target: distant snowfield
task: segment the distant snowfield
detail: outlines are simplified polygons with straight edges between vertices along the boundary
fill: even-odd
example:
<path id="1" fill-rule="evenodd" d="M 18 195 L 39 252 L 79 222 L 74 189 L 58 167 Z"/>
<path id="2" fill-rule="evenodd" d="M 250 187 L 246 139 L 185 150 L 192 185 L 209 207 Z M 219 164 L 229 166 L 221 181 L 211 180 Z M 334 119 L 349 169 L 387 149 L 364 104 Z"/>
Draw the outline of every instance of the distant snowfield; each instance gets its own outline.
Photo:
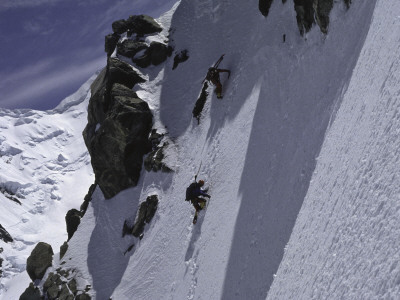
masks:
<path id="1" fill-rule="evenodd" d="M 88 91 L 90 84 L 95 79 L 94 75 L 74 94 L 63 101 L 58 107 L 51 111 L 17 110 L 0 110 L 1 125 L 0 136 L 0 166 L 1 170 L 0 179 L 0 188 L 4 189 L 6 193 L 0 193 L 0 201 L 2 209 L 0 222 L 13 238 L 15 242 L 6 244 L 1 240 L 1 246 L 5 251 L 0 255 L 5 259 L 3 263 L 3 275 L 1 279 L 0 294 L 6 287 L 9 280 L 17 274 L 25 271 L 26 260 L 35 245 L 40 241 L 44 241 L 52 245 L 54 253 L 59 252 L 59 248 L 63 242 L 67 240 L 65 217 L 67 211 L 72 208 L 79 208 L 89 187 L 94 181 L 94 177 L 90 163 L 90 157 L 84 144 L 82 136 L 82 132 L 87 122 L 87 116 L 86 109 L 90 95 Z M 30 278 L 26 275 L 17 279 L 18 283 L 24 282 L 26 288 Z M 21 203 L 11 200 L 10 196 Z"/>
<path id="2" fill-rule="evenodd" d="M 292 3 L 274 1 L 268 19 L 261 15 L 256 4 L 243 1 L 202 1 L 183 0 L 159 19 L 165 30 L 153 39 L 166 40 L 169 34 L 176 52 L 187 48 L 190 58 L 172 71 L 172 58 L 164 65 L 141 70 L 150 80 L 134 88 L 139 96 L 148 102 L 155 116 L 155 127 L 169 135 L 171 145 L 166 160 L 176 171 L 172 174 L 143 172 L 137 187 L 126 190 L 107 201 L 98 188 L 78 230 L 71 239 L 62 267 L 73 269 L 81 288 L 90 283 L 95 299 L 238 299 L 369 299 L 396 298 L 399 286 L 398 244 L 399 218 L 399 123 L 400 5 L 397 0 L 354 1 L 348 12 L 340 1 L 332 12 L 329 33 L 326 37 L 315 28 L 303 38 L 299 36 Z M 233 71 L 230 79 L 223 78 L 225 97 L 221 100 L 216 99 L 212 87 L 199 125 L 190 115 L 200 91 L 207 68 L 224 52 L 226 57 L 220 65 Z M 139 204 L 152 194 L 158 194 L 160 201 L 156 216 L 146 229 L 142 240 L 121 234 L 124 221 L 135 216 Z M 212 197 L 206 211 L 201 213 L 197 225 L 192 224 L 194 209 L 184 200 L 185 189 L 199 170 L 199 178 L 205 179 Z M 14 281 L 4 295 L 10 299 L 23 291 Z M 82 191 L 83 196 L 92 181 L 89 165 L 81 174 L 88 181 Z M 51 132 L 67 131 L 64 126 Z M 56 256 L 54 269 L 61 263 Z M 85 167 L 90 159 L 85 155 Z M 69 160 L 73 155 L 66 150 Z M 85 109 L 77 105 L 76 111 Z"/>

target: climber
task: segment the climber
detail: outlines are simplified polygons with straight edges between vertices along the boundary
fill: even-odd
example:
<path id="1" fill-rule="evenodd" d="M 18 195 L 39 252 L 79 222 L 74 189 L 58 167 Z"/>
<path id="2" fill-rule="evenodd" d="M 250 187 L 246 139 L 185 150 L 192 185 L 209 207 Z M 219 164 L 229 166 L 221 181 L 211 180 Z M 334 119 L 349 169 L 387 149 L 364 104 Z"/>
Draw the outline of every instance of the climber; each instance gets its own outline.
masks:
<path id="1" fill-rule="evenodd" d="M 226 72 L 228 73 L 228 79 L 229 79 L 231 71 L 226 69 L 219 69 L 218 67 L 220 63 L 221 63 L 223 59 L 225 54 L 223 54 L 217 61 L 214 65 L 214 66 L 209 68 L 206 77 L 203 81 L 204 82 L 205 80 L 209 81 L 215 85 L 216 87 L 216 91 L 217 97 L 218 99 L 222 99 L 222 85 L 220 81 L 220 78 L 219 73 Z"/>
<path id="2" fill-rule="evenodd" d="M 228 80 L 230 76 L 230 70 L 224 69 L 220 69 L 212 67 L 208 69 L 208 74 L 207 72 L 206 80 L 210 81 L 212 83 L 216 86 L 216 91 L 217 97 L 218 99 L 222 99 L 222 85 L 220 81 L 220 78 L 219 73 L 226 72 L 228 73 Z"/>
<path id="3" fill-rule="evenodd" d="M 206 193 L 202 188 L 204 185 L 204 180 L 199 180 L 197 183 L 196 178 L 198 176 L 195 176 L 195 181 L 189 185 L 189 186 L 186 190 L 186 201 L 190 201 L 193 205 L 196 211 L 195 214 L 193 221 L 193 224 L 196 224 L 198 215 L 198 212 L 204 208 L 207 200 L 202 197 L 208 197 L 210 200 L 211 196 Z"/>

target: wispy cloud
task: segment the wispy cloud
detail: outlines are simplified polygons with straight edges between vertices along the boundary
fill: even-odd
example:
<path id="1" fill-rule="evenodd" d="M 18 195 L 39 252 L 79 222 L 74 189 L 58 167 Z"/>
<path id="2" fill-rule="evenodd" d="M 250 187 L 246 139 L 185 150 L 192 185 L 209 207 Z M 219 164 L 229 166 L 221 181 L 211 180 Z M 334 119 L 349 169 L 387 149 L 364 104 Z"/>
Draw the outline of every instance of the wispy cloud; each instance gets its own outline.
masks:
<path id="1" fill-rule="evenodd" d="M 100 57 L 83 63 L 68 67 L 60 68 L 61 67 L 55 68 L 49 71 L 47 62 L 44 62 L 37 64 L 35 69 L 28 68 L 10 75 L 8 79 L 9 85 L 11 79 L 26 78 L 26 85 L 18 88 L 11 85 L 12 89 L 7 93 L 2 95 L 0 101 L 0 106 L 5 108 L 18 106 L 18 104 L 29 103 L 29 99 L 39 98 L 48 94 L 56 90 L 61 90 L 70 84 L 82 83 L 92 75 L 97 70 L 103 67 L 106 62 L 104 57 Z M 58 99 L 59 103 L 63 99 Z"/>
<path id="2" fill-rule="evenodd" d="M 64 1 L 62 0 L 2 0 L 0 3 L 0 11 L 5 10 L 12 8 L 32 7 L 39 6 L 45 4 L 53 4 L 57 2 Z"/>

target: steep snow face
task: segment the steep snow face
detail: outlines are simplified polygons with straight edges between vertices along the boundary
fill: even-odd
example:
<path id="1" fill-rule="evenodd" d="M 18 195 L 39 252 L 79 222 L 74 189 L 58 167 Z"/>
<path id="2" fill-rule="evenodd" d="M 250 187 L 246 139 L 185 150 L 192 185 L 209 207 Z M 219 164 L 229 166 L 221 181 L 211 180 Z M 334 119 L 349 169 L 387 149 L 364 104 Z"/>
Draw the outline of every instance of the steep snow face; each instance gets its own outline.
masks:
<path id="1" fill-rule="evenodd" d="M 142 70 L 149 80 L 135 89 L 140 97 L 149 102 L 155 117 L 155 127 L 168 133 L 172 144 L 166 160 L 175 170 L 175 174 L 142 173 L 138 186 L 124 191 L 106 202 L 98 189 L 77 232 L 72 239 L 62 267 L 76 270 L 81 279 L 80 284 L 92 283 L 92 296 L 101 299 L 265 299 L 282 257 L 307 190 L 330 119 L 340 104 L 349 82 L 370 25 L 375 1 L 355 1 L 348 12 L 343 4 L 336 5 L 331 15 L 329 35 L 325 36 L 315 27 L 304 39 L 299 35 L 292 3 L 274 2 L 267 20 L 261 15 L 255 1 L 215 1 L 183 0 L 160 19 L 165 31 L 148 40 L 169 38 L 176 51 L 188 49 L 189 59 L 172 71 L 172 59 L 163 65 Z M 229 69 L 233 72 L 229 80 L 223 76 L 224 100 L 216 100 L 212 87 L 199 125 L 192 120 L 191 113 L 207 70 L 223 52 L 226 56 L 220 67 Z M 142 241 L 129 236 L 121 237 L 124 220 L 135 217 L 139 203 L 152 194 L 158 194 L 160 201 L 156 215 L 151 224 L 147 226 Z M 199 170 L 199 178 L 205 178 L 212 198 L 206 211 L 202 212 L 196 225 L 191 224 L 194 210 L 185 200 L 185 190 Z"/>
<path id="2" fill-rule="evenodd" d="M 0 245 L 5 251 L 1 254 L 4 259 L 1 282 L 0 295 L 8 289 L 8 281 L 17 274 L 25 271 L 26 260 L 33 248 L 40 240 L 51 244 L 55 253 L 59 251 L 60 245 L 67 240 L 65 221 L 64 217 L 67 211 L 72 208 L 79 208 L 90 185 L 94 180 L 90 163 L 90 157 L 84 144 L 82 136 L 82 131 L 87 121 L 87 106 L 90 95 L 89 88 L 91 83 L 95 77 L 93 76 L 74 94 L 67 98 L 57 107 L 53 110 L 48 111 L 18 110 L 14 111 L 0 110 L 0 166 L 1 170 L 0 179 L 0 188 L 4 191 L 0 195 L 0 202 L 2 209 L 0 223 L 11 235 L 14 240 L 11 244 L 0 241 Z M 26 289 L 29 283 L 27 275 L 21 277 L 16 281 L 23 281 Z M 12 297 L 5 299 L 18 299 Z"/>
<path id="3" fill-rule="evenodd" d="M 368 35 L 342 104 L 325 140 L 312 181 L 282 262 L 267 299 L 398 299 L 400 294 L 399 240 L 400 232 L 400 177 L 399 172 L 400 158 L 400 4 L 397 0 L 377 1 Z"/>

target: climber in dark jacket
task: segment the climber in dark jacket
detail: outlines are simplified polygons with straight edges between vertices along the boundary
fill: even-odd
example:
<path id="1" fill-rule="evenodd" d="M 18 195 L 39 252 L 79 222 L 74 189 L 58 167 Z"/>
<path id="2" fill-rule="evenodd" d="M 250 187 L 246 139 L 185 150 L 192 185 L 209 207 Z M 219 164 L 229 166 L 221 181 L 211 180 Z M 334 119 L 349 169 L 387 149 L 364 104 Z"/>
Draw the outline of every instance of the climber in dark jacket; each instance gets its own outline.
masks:
<path id="1" fill-rule="evenodd" d="M 195 178 L 195 181 L 187 188 L 186 193 L 186 200 L 190 201 L 193 205 L 196 210 L 193 222 L 194 225 L 197 221 L 198 212 L 204 208 L 207 200 L 202 197 L 206 197 L 211 198 L 211 196 L 207 194 L 203 189 L 202 191 L 202 186 L 204 186 L 204 180 L 200 180 L 197 182 Z"/>
<path id="2" fill-rule="evenodd" d="M 212 83 L 216 86 L 216 90 L 217 98 L 220 99 L 222 98 L 222 85 L 220 81 L 220 78 L 219 73 L 226 72 L 228 73 L 228 80 L 230 76 L 230 70 L 224 69 L 219 69 L 214 67 L 210 67 L 212 68 L 209 68 L 206 78 L 206 80 L 210 81 Z"/>

